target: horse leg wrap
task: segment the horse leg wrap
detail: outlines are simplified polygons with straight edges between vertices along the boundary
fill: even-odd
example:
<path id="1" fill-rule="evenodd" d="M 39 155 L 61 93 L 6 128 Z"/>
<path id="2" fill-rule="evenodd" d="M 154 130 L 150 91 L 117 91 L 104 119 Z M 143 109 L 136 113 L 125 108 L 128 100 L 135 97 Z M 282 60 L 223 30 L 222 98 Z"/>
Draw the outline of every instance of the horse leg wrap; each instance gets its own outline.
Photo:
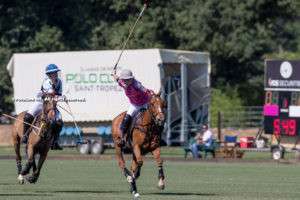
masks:
<path id="1" fill-rule="evenodd" d="M 35 183 L 38 179 L 40 174 L 39 175 L 39 171 L 38 173 L 33 173 L 34 181 Z"/>
<path id="2" fill-rule="evenodd" d="M 123 171 L 123 173 L 126 178 L 128 183 L 132 184 L 133 181 L 134 183 L 134 178 L 131 172 L 125 167 Z"/>
<path id="3" fill-rule="evenodd" d="M 123 171 L 124 176 L 127 178 L 128 176 L 132 176 L 131 172 L 125 167 Z"/>
<path id="4" fill-rule="evenodd" d="M 23 174 L 23 176 L 28 174 L 33 163 L 33 161 L 29 161 L 31 162 L 27 162 L 24 168 L 21 173 L 22 176 Z"/>
<path id="5" fill-rule="evenodd" d="M 159 180 L 160 178 L 165 179 L 163 168 L 161 165 L 159 168 L 158 177 Z"/>
<path id="6" fill-rule="evenodd" d="M 32 165 L 32 169 L 34 173 L 37 169 L 37 168 L 35 160 Z"/>
<path id="7" fill-rule="evenodd" d="M 30 183 L 36 183 L 38 179 L 39 175 L 40 174 L 33 174 L 27 178 L 27 181 Z"/>
<path id="8" fill-rule="evenodd" d="M 134 173 L 134 178 L 137 179 L 140 175 L 141 171 L 141 167 L 139 164 L 138 166 Z"/>
<path id="9" fill-rule="evenodd" d="M 142 167 L 143 163 L 143 161 L 138 161 L 137 163 L 138 167 Z"/>
<path id="10" fill-rule="evenodd" d="M 137 189 L 135 179 L 130 185 L 130 192 L 133 194 L 137 193 Z"/>
<path id="11" fill-rule="evenodd" d="M 21 174 L 22 169 L 22 165 L 21 161 L 16 161 L 17 171 L 18 174 Z"/>

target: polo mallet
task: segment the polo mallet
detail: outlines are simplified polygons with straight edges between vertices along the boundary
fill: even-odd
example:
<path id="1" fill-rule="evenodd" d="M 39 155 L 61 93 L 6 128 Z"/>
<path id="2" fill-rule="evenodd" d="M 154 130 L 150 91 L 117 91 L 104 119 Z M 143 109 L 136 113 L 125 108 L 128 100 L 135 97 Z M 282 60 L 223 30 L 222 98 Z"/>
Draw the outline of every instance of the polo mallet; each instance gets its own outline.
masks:
<path id="1" fill-rule="evenodd" d="M 70 106 L 67 100 L 64 101 L 68 107 L 69 112 L 68 110 L 67 112 L 67 110 L 63 108 L 72 118 L 74 124 L 76 128 L 78 135 L 79 135 L 78 138 L 77 144 L 83 144 L 83 141 L 80 130 L 78 127 L 77 123 L 73 114 Z M 61 108 L 63 107 L 61 106 L 60 106 Z"/>
<path id="2" fill-rule="evenodd" d="M 6 114 L 1 114 L 4 116 L 8 118 L 13 119 L 22 123 L 30 126 L 39 130 L 40 130 L 40 127 L 38 127 L 32 124 L 26 122 L 22 120 L 18 119 L 17 118 Z"/>
<path id="3" fill-rule="evenodd" d="M 41 130 L 41 128 L 34 125 L 26 122 L 24 120 L 16 119 L 18 118 L 5 114 L 1 114 L 4 116 L 8 118 L 13 119 L 20 122 L 24 124 L 26 124 L 32 127 L 33 127 L 33 132 L 34 130 L 35 135 L 39 136 L 40 135 L 36 132 L 35 128 L 36 129 L 40 132 Z"/>
<path id="4" fill-rule="evenodd" d="M 118 64 L 125 49 L 128 42 L 131 37 L 131 36 L 133 33 L 135 28 L 138 23 L 138 22 L 141 18 L 142 17 L 145 10 L 148 6 L 149 4 L 149 0 L 145 0 L 144 3 L 143 7 L 141 11 L 138 16 L 138 17 L 133 25 L 133 26 L 130 27 L 128 36 L 126 40 L 124 42 L 122 46 L 121 51 L 117 60 L 116 64 L 114 66 L 113 71 L 115 72 L 116 69 Z"/>

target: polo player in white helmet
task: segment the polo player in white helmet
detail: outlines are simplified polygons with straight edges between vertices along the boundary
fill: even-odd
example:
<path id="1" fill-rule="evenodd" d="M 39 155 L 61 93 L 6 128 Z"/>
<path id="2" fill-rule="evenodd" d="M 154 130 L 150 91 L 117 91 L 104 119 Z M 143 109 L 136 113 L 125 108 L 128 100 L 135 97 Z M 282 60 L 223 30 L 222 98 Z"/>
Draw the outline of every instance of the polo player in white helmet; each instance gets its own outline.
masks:
<path id="1" fill-rule="evenodd" d="M 120 76 L 117 76 L 115 69 L 114 72 L 113 76 L 114 78 L 117 82 L 124 90 L 127 97 L 129 98 L 130 104 L 125 116 L 120 126 L 121 134 L 122 132 L 121 139 L 121 145 L 123 146 L 125 143 L 126 134 L 128 130 L 131 120 L 134 114 L 139 110 L 143 108 L 147 108 L 151 95 L 155 93 L 151 90 L 145 88 L 140 82 L 135 79 L 133 75 L 131 70 L 125 69 L 123 69 L 120 74 Z"/>

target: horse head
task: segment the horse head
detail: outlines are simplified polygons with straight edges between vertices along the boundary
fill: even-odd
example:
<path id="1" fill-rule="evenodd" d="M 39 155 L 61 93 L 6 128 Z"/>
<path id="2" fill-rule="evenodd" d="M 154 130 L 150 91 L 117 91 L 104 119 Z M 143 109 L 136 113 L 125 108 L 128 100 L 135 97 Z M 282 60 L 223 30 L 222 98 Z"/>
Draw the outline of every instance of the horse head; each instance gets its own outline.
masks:
<path id="1" fill-rule="evenodd" d="M 51 123 L 55 120 L 56 110 L 57 100 L 54 96 L 50 95 L 47 95 L 43 96 L 43 106 L 41 118 L 41 131 L 45 131 L 49 128 L 50 128 Z"/>
<path id="2" fill-rule="evenodd" d="M 156 124 L 160 126 L 164 126 L 163 125 L 165 121 L 165 117 L 164 110 L 166 108 L 166 104 L 164 100 L 160 97 L 161 92 L 157 93 L 159 94 L 153 94 L 151 97 L 149 105 L 149 108 L 152 115 Z"/>

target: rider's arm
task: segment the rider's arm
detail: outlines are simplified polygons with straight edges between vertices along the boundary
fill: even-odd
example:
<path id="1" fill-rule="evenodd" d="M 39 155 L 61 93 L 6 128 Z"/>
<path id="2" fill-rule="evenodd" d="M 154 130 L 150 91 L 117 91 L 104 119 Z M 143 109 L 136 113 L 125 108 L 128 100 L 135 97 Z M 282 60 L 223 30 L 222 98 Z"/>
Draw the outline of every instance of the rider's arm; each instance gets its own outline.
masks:
<path id="1" fill-rule="evenodd" d="M 62 96 L 62 82 L 59 78 L 58 80 L 59 88 L 57 92 L 56 91 L 56 95 L 61 96 Z"/>
<path id="2" fill-rule="evenodd" d="M 153 95 L 155 93 L 151 90 L 146 88 L 138 81 L 136 81 L 136 87 L 142 91 L 150 95 Z"/>
<path id="3" fill-rule="evenodd" d="M 42 90 L 42 95 L 46 95 L 44 94 L 48 95 L 57 96 L 55 95 L 61 96 L 62 90 L 61 80 L 59 80 L 58 84 L 60 84 L 60 85 L 58 93 L 56 93 L 50 80 L 51 79 L 46 79 L 45 81 L 44 79 L 44 83 L 43 81 L 41 92 Z"/>
<path id="4" fill-rule="evenodd" d="M 48 94 L 52 94 L 56 92 L 54 90 L 51 82 L 50 79 L 45 79 L 42 85 L 42 89 L 41 87 L 42 92 Z"/>

